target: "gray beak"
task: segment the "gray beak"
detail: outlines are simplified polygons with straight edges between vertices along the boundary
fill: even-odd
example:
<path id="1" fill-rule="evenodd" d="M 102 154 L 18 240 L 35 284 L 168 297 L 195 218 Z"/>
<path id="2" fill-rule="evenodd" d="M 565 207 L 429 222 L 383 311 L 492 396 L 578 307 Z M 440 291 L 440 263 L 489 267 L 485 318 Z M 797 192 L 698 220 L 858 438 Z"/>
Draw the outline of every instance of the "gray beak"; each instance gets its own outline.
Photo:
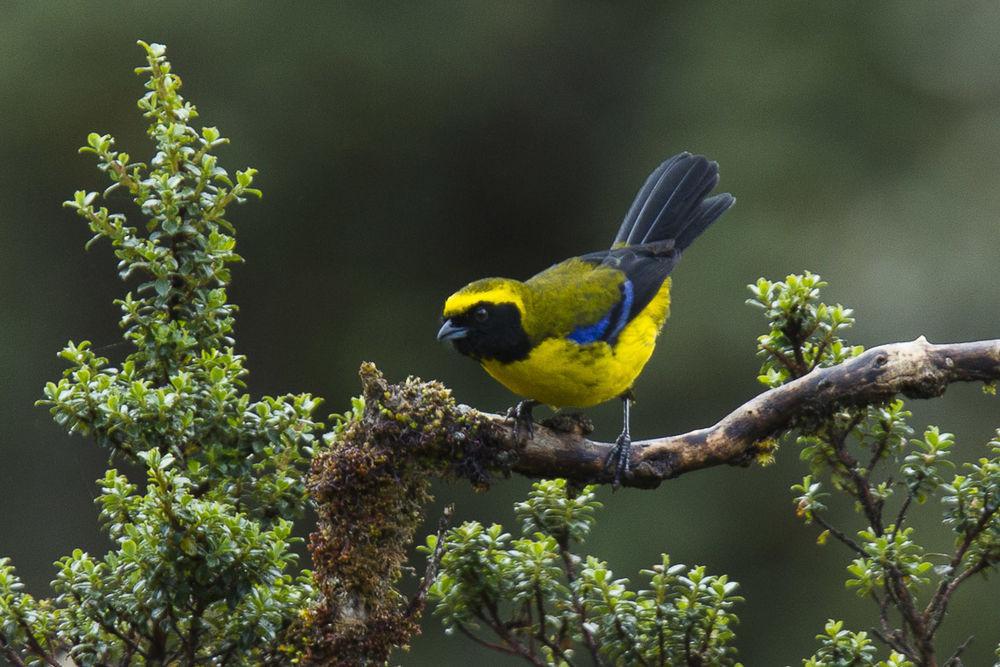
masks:
<path id="1" fill-rule="evenodd" d="M 444 322 L 444 323 L 437 335 L 437 339 L 440 341 L 444 341 L 460 339 L 466 337 L 470 331 L 467 327 L 457 326 L 449 319 Z"/>

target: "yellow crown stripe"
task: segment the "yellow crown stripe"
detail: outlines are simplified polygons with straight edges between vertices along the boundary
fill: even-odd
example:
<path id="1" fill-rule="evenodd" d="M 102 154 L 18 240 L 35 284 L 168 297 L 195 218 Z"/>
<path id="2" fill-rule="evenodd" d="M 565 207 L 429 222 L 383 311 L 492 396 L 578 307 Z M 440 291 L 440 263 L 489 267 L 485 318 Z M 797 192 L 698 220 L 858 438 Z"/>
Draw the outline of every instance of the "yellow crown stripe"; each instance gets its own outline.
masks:
<path id="1" fill-rule="evenodd" d="M 503 287 L 498 287 L 487 291 L 465 292 L 458 292 L 449 297 L 445 303 L 443 315 L 448 318 L 465 312 L 475 305 L 481 302 L 486 302 L 495 304 L 510 303 L 514 304 L 523 315 L 524 307 L 522 299 L 514 290 Z"/>

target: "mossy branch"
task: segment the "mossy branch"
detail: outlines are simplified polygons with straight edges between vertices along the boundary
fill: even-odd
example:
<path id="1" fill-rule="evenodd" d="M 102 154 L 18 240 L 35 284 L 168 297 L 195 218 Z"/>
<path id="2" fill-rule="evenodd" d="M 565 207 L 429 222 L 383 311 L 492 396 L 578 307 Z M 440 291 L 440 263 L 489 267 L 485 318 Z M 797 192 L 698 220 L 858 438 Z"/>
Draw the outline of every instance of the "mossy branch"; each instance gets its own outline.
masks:
<path id="1" fill-rule="evenodd" d="M 765 448 L 768 441 L 790 428 L 831 414 L 842 407 L 880 404 L 899 394 L 914 398 L 937 398 L 953 382 L 995 382 L 1000 379 L 1000 340 L 933 345 L 921 337 L 914 341 L 888 344 L 874 348 L 833 367 L 818 368 L 804 376 L 760 394 L 709 427 L 684 434 L 634 442 L 630 471 L 622 483 L 626 486 L 649 488 L 685 473 L 722 464 L 747 465 Z M 453 419 L 446 419 L 449 443 L 457 439 L 479 444 L 478 451 L 516 451 L 516 460 L 504 469 L 531 477 L 562 477 L 583 483 L 611 483 L 611 477 L 604 464 L 613 444 L 589 440 L 581 428 L 568 432 L 537 425 L 531 437 L 519 440 L 513 424 L 504 416 L 474 411 L 466 406 L 437 406 L 455 412 Z M 482 475 L 482 467 L 465 459 L 463 466 Z M 404 415 L 396 413 L 388 417 L 398 424 L 408 422 Z M 412 422 L 417 431 L 425 428 L 426 424 Z"/>
<path id="2" fill-rule="evenodd" d="M 405 646 L 417 629 L 411 610 L 420 600 L 408 601 L 394 587 L 430 496 L 431 478 L 465 478 L 482 488 L 496 476 L 517 473 L 530 477 L 565 478 L 579 484 L 612 482 L 604 463 L 613 445 L 589 440 L 580 421 L 563 420 L 570 428 L 537 424 L 529 438 L 505 416 L 485 413 L 457 403 L 443 384 L 411 377 L 397 384 L 389 383 L 372 363 L 363 364 L 360 371 L 363 390 L 350 413 L 340 416 L 326 447 L 314 458 L 309 489 L 319 510 L 317 529 L 310 538 L 316 578 L 322 599 L 300 630 L 308 661 L 347 665 L 365 657 L 385 660 L 393 647 Z M 835 365 L 819 368 L 762 393 L 707 429 L 634 443 L 631 468 L 623 484 L 647 489 L 681 474 L 721 464 L 746 465 L 765 453 L 775 438 L 794 428 L 809 430 L 843 408 L 882 404 L 899 394 L 921 399 L 940 396 L 951 382 L 976 381 L 991 384 L 1000 378 L 1000 340 L 931 346 L 923 337 L 912 342 L 883 345 Z"/>

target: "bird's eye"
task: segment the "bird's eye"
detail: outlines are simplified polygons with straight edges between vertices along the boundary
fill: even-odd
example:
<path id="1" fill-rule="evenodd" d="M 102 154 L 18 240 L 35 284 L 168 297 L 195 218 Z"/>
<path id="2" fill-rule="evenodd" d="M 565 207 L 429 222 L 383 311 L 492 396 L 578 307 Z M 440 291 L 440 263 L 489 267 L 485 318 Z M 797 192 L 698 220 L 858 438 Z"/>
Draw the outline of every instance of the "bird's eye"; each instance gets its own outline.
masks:
<path id="1" fill-rule="evenodd" d="M 478 322 L 483 323 L 489 318 L 489 312 L 485 307 L 481 306 L 474 310 L 473 315 L 474 319 Z"/>

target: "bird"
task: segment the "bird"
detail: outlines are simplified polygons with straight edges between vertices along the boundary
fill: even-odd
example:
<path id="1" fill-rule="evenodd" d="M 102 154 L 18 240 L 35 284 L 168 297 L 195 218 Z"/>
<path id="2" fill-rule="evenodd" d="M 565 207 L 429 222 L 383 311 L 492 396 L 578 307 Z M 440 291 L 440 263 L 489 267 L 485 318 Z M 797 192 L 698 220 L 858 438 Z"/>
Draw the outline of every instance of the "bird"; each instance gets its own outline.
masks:
<path id="1" fill-rule="evenodd" d="M 532 431 L 532 408 L 543 403 L 553 408 L 588 408 L 615 398 L 622 399 L 624 427 L 604 463 L 616 489 L 630 470 L 630 407 L 634 399 L 633 384 L 649 360 L 670 310 L 671 273 L 690 244 L 736 202 L 730 192 L 709 196 L 719 182 L 718 163 L 684 151 L 663 161 L 648 177 L 629 208 L 609 249 L 566 259 L 524 281 L 494 277 L 474 281 L 450 295 L 444 303 L 438 341 L 449 341 L 458 352 L 477 361 L 488 374 L 522 399 L 509 414 Z"/>

